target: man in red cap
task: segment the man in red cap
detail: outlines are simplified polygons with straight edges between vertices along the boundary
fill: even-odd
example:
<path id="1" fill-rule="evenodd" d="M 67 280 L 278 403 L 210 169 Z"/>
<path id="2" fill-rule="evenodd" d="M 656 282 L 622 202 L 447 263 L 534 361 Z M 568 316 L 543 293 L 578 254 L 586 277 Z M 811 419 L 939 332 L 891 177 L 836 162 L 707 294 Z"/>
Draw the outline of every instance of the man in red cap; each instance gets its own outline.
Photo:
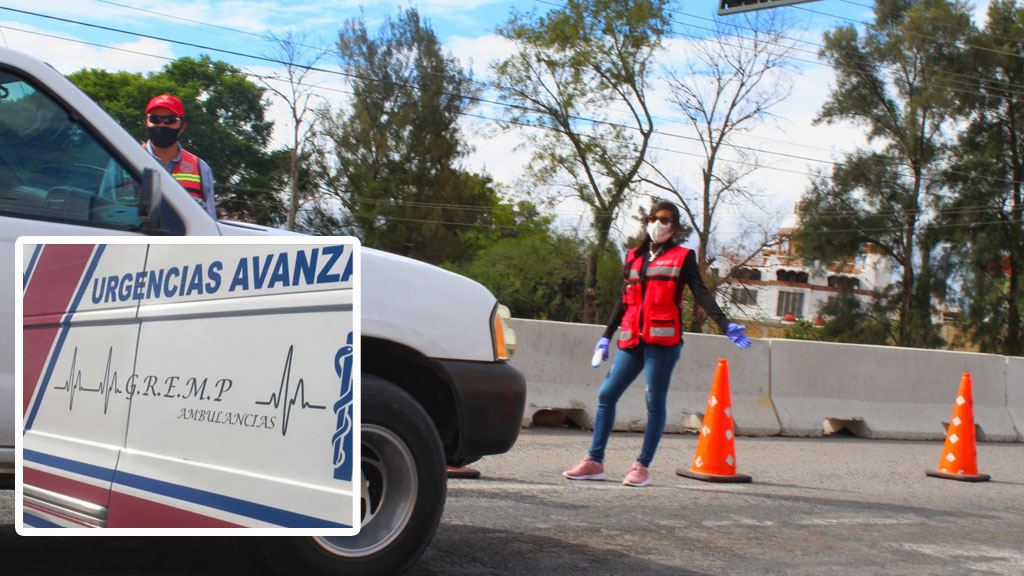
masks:
<path id="1" fill-rule="evenodd" d="M 143 145 L 174 177 L 182 187 L 216 220 L 216 212 L 214 200 L 214 183 L 212 170 L 207 163 L 181 147 L 178 141 L 186 126 L 183 104 L 178 98 L 165 94 L 161 94 L 151 99 L 147 105 L 145 122 L 149 140 Z"/>

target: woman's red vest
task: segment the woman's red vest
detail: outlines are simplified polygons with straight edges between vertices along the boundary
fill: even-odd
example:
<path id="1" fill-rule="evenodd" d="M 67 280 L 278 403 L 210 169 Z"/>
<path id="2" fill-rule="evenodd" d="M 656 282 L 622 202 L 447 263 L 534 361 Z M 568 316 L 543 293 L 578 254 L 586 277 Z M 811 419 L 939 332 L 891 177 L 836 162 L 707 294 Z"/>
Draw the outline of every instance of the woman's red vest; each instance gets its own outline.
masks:
<path id="1" fill-rule="evenodd" d="M 644 254 L 637 255 L 637 248 L 629 250 L 627 257 L 630 267 L 623 296 L 625 310 L 619 332 L 618 348 L 630 348 L 638 345 L 641 339 L 646 343 L 669 346 L 678 344 L 681 340 L 681 310 L 682 302 L 678 300 L 679 284 L 682 280 L 682 268 L 689 249 L 676 245 L 648 264 L 645 278 L 641 277 Z"/>

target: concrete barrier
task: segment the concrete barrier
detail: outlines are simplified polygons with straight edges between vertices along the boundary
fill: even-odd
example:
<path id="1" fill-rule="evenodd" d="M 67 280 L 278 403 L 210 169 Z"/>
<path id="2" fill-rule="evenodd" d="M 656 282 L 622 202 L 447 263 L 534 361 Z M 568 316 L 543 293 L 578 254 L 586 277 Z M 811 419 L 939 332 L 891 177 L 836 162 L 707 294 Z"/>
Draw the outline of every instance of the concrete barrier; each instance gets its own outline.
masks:
<path id="1" fill-rule="evenodd" d="M 859 436 L 875 438 L 908 439 L 940 439 L 945 437 L 944 425 L 950 418 L 962 372 L 972 373 L 975 418 L 980 440 L 1015 441 L 1018 437 L 1007 409 L 1007 363 L 1005 357 L 982 354 L 785 340 L 773 340 L 771 346 L 771 394 L 784 435 L 821 436 L 832 428 L 846 427 Z"/>
<path id="2" fill-rule="evenodd" d="M 1007 404 L 1010 415 L 1015 424 L 1018 436 L 1018 440 L 1024 442 L 1024 358 L 1016 357 L 1010 357 L 1008 360 L 1006 373 L 1007 399 Z"/>
<path id="3" fill-rule="evenodd" d="M 608 362 L 596 369 L 589 365 L 594 345 L 603 331 L 603 326 L 514 319 L 512 323 L 520 345 L 511 363 L 524 372 L 528 384 L 524 426 L 529 426 L 537 414 L 549 410 L 562 411 L 581 427 L 591 429 L 596 412 L 598 390 L 617 351 L 613 341 Z M 699 429 L 718 359 L 723 357 L 729 361 L 731 392 L 737 433 L 747 435 L 772 435 L 781 432 L 769 394 L 769 346 L 767 341 L 756 341 L 749 350 L 739 350 L 725 337 L 685 333 L 683 350 L 673 376 L 668 397 L 666 430 L 672 432 Z M 614 426 L 615 430 L 644 430 L 647 419 L 643 378 L 642 374 L 618 402 Z"/>

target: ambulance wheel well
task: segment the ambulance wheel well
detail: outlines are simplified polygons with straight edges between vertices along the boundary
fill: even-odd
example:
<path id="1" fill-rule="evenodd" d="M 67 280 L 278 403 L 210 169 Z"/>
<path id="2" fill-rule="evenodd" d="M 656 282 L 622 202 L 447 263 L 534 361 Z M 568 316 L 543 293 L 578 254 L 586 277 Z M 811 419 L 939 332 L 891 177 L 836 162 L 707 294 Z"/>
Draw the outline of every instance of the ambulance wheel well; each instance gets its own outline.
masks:
<path id="1" fill-rule="evenodd" d="M 363 373 L 369 373 L 389 381 L 407 392 L 421 405 L 431 418 L 438 433 L 450 464 L 457 465 L 462 463 L 451 461 L 460 444 L 458 408 L 452 387 L 439 366 L 424 355 L 409 347 L 387 340 L 363 336 L 362 340 L 361 361 Z"/>

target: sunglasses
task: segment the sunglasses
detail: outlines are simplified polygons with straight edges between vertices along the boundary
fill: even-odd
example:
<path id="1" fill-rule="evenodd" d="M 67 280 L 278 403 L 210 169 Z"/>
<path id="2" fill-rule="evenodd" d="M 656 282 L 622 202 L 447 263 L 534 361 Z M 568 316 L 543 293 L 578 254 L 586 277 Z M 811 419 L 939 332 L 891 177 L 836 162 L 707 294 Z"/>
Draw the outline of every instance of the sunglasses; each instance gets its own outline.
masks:
<path id="1" fill-rule="evenodd" d="M 664 217 L 648 216 L 646 220 L 650 223 L 657 221 L 664 225 L 669 225 L 672 223 L 672 219 L 669 217 Z"/>
<path id="2" fill-rule="evenodd" d="M 162 124 L 171 125 L 176 123 L 182 118 L 174 115 L 149 115 L 148 120 L 151 124 L 158 125 Z"/>

